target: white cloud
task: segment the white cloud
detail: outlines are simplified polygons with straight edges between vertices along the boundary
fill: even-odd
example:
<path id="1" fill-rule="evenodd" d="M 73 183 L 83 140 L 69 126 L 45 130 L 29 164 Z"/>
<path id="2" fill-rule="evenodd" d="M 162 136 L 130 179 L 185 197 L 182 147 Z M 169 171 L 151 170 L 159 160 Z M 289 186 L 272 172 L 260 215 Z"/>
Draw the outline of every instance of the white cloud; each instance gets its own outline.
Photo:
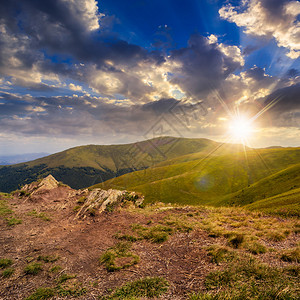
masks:
<path id="1" fill-rule="evenodd" d="M 100 19 L 103 15 L 98 12 L 97 1 L 93 0 L 60 0 L 68 7 L 72 14 L 77 20 L 83 24 L 88 31 L 93 31 L 99 29 L 100 25 L 99 24 Z"/>
<path id="2" fill-rule="evenodd" d="M 70 89 L 74 91 L 82 91 L 82 87 L 78 85 L 76 85 L 72 83 L 70 83 L 69 86 Z"/>
<path id="3" fill-rule="evenodd" d="M 270 7 L 270 0 L 268 6 L 265 0 L 250 0 L 244 1 L 244 5 L 240 7 L 233 7 L 230 3 L 219 10 L 219 13 L 222 18 L 235 23 L 237 26 L 245 28 L 245 33 L 270 38 L 274 37 L 278 45 L 287 48 L 289 51 L 288 56 L 294 59 L 298 58 L 300 55 L 300 22 L 296 19 L 300 13 L 300 2 L 296 1 L 292 1 L 288 2 L 284 0 L 273 2 Z"/>

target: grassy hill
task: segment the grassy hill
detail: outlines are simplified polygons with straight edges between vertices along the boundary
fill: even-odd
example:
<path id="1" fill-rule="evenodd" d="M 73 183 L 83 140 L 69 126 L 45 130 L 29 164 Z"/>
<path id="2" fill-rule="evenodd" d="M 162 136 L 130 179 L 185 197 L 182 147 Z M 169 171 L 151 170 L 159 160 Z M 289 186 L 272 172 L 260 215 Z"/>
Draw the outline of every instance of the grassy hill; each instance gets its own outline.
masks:
<path id="1" fill-rule="evenodd" d="M 261 200 L 255 202 L 251 204 L 244 206 L 251 210 L 256 210 L 263 211 L 267 213 L 275 213 L 280 215 L 289 216 L 299 216 L 300 208 L 300 188 L 296 188 L 298 189 L 293 189 L 287 192 L 271 197 Z"/>
<path id="2" fill-rule="evenodd" d="M 277 195 L 288 191 L 300 187 L 300 148 L 256 149 L 249 149 L 245 152 L 234 153 L 221 155 L 221 147 L 218 155 L 206 155 L 202 153 L 187 155 L 166 161 L 161 164 L 154 167 L 124 175 L 107 181 L 95 186 L 105 188 L 114 188 L 135 190 L 141 192 L 145 195 L 148 202 L 161 201 L 165 203 L 196 204 L 215 205 L 215 206 L 228 205 L 246 205 L 259 200 Z"/>
<path id="3" fill-rule="evenodd" d="M 51 174 L 56 178 L 74 188 L 83 188 L 133 171 L 145 169 L 167 160 L 172 159 L 196 152 L 204 153 L 208 153 L 217 148 L 221 144 L 207 139 L 191 139 L 168 137 L 162 137 L 131 144 L 117 145 L 91 145 L 76 147 L 42 158 L 32 161 L 11 166 L 6 166 L 0 167 L 0 191 L 5 192 L 9 192 L 16 189 L 20 186 Z M 227 152 L 236 151 L 238 145 L 227 145 Z"/>

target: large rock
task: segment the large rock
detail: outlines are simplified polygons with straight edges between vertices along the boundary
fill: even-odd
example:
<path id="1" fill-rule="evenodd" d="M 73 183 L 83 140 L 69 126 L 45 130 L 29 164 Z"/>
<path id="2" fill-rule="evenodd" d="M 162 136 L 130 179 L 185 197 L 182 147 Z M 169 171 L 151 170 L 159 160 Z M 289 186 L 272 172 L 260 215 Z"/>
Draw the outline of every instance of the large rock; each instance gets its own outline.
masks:
<path id="1" fill-rule="evenodd" d="M 27 194 L 31 194 L 30 195 L 43 191 L 51 190 L 56 188 L 59 186 L 59 182 L 50 174 L 45 178 L 40 181 L 25 185 L 21 190 Z"/>
<path id="2" fill-rule="evenodd" d="M 140 206 L 144 201 L 144 197 L 134 192 L 131 192 L 111 189 L 107 190 L 95 189 L 87 193 L 84 205 L 80 209 L 77 214 L 77 217 L 80 217 L 89 215 L 93 215 L 97 213 L 100 213 L 107 209 L 108 206 L 118 205 L 126 201 L 130 202 L 136 206 Z"/>

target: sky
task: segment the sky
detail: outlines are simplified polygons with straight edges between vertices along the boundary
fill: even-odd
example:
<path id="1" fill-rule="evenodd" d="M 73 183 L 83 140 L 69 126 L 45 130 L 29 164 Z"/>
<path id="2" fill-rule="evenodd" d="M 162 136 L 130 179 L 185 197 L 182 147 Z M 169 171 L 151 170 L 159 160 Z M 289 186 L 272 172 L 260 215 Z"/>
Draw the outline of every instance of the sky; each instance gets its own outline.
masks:
<path id="1" fill-rule="evenodd" d="M 287 146 L 300 146 L 300 2 L 284 0 L 128 0 L 9 0 L 0 2 L 0 155 L 43 152 L 52 153 L 75 146 L 89 144 L 114 144 L 134 142 L 163 135 L 184 137 L 209 138 L 218 141 L 232 142 L 237 129 L 250 147 Z M 245 124 L 249 127 L 246 135 Z"/>

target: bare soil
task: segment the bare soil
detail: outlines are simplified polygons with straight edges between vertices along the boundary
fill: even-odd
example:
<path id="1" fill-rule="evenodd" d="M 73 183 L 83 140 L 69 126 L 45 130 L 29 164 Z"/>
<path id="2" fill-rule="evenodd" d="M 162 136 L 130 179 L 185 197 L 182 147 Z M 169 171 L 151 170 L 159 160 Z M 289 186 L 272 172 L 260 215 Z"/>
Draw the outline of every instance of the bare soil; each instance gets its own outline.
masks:
<path id="1" fill-rule="evenodd" d="M 153 226 L 160 223 L 168 214 L 177 215 L 193 212 L 195 208 L 158 209 L 150 213 L 142 213 L 140 208 L 136 210 L 120 209 L 113 212 L 88 217 L 84 219 L 76 219 L 76 214 L 73 210 L 79 197 L 74 191 L 67 187 L 60 187 L 37 195 L 32 199 L 16 197 L 8 201 L 10 207 L 14 212 L 15 217 L 21 219 L 23 223 L 13 226 L 8 226 L 4 218 L 0 218 L 0 258 L 11 258 L 15 263 L 11 266 L 16 270 L 10 278 L 0 278 L 0 299 L 6 300 L 19 299 L 24 299 L 40 287 L 55 287 L 57 278 L 63 273 L 76 274 L 76 280 L 88 289 L 86 294 L 75 299 L 97 299 L 101 295 L 107 295 L 112 290 L 130 281 L 150 276 L 160 276 L 166 278 L 170 284 L 169 292 L 161 298 L 166 299 L 185 299 L 187 294 L 204 289 L 204 279 L 208 273 L 221 267 L 210 261 L 206 247 L 215 244 L 225 245 L 226 241 L 223 237 L 210 237 L 206 230 L 196 229 L 189 232 L 176 232 L 165 242 L 158 244 L 145 240 L 134 242 L 130 251 L 140 257 L 139 263 L 126 269 L 109 273 L 99 262 L 99 258 L 106 250 L 120 242 L 113 236 L 118 232 L 129 232 L 131 224 L 141 224 L 145 226 Z M 56 262 L 41 262 L 43 270 L 37 275 L 25 275 L 24 268 L 29 262 L 36 262 L 39 256 L 56 256 L 60 257 Z M 28 214 L 34 210 L 50 217 L 50 221 Z M 266 254 L 261 260 L 274 261 L 278 264 L 283 264 L 270 254 Z M 49 271 L 52 267 L 58 265 L 62 267 L 60 271 L 55 273 Z M 70 295 L 67 299 L 73 299 Z M 53 299 L 64 299 L 58 297 Z M 287 240 L 281 243 L 288 243 Z"/>

